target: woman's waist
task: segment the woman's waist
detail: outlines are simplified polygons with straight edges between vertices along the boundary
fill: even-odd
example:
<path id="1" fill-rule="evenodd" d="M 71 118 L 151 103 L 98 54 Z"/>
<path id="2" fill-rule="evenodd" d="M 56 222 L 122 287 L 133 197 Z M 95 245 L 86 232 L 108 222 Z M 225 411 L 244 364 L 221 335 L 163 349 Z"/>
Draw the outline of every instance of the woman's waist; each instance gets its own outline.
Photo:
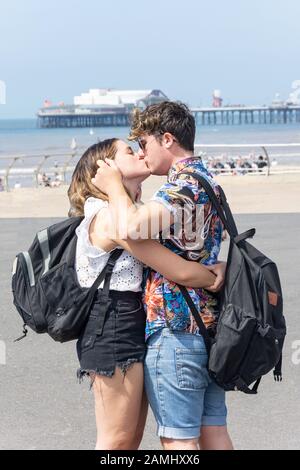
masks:
<path id="1" fill-rule="evenodd" d="M 109 292 L 109 298 L 115 300 L 137 299 L 141 299 L 142 297 L 142 291 L 128 291 L 130 290 L 125 291 L 110 289 Z M 99 288 L 96 293 L 95 295 L 95 299 L 100 299 L 103 295 L 103 289 Z"/>

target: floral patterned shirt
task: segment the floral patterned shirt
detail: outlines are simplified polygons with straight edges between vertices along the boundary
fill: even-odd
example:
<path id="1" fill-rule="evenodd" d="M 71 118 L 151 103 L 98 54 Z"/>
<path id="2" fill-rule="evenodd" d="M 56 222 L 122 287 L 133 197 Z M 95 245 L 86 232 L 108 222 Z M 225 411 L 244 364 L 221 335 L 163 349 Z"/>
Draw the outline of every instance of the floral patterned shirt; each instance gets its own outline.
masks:
<path id="1" fill-rule="evenodd" d="M 167 235 L 162 234 L 161 241 L 165 246 L 186 259 L 209 265 L 217 263 L 222 237 L 223 226 L 205 191 L 198 182 L 192 176 L 193 172 L 200 174 L 210 182 L 217 196 L 219 196 L 217 184 L 204 166 L 200 157 L 189 157 L 174 164 L 169 171 L 167 181 L 154 195 L 152 199 L 164 205 L 172 214 L 174 218 L 174 223 L 170 228 Z M 145 282 L 144 297 L 144 303 L 147 314 L 146 331 L 146 339 L 152 334 L 164 327 L 168 327 L 173 330 L 179 330 L 197 334 L 199 330 L 186 302 L 176 284 L 166 279 L 160 274 L 148 269 Z M 202 288 L 188 288 L 189 293 L 193 300 L 204 323 L 207 328 L 212 328 L 216 326 L 218 315 L 218 303 L 214 295 Z M 180 174 L 184 171 L 189 171 L 191 175 Z"/>

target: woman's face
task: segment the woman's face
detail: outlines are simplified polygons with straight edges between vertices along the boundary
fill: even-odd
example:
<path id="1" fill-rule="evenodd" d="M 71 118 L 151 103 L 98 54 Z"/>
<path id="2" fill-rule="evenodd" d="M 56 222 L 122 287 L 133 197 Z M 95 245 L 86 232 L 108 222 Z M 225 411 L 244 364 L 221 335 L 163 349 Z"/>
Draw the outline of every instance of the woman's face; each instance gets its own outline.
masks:
<path id="1" fill-rule="evenodd" d="M 118 140 L 116 144 L 117 149 L 114 161 L 125 179 L 129 180 L 132 179 L 140 178 L 143 180 L 150 176 L 150 172 L 145 163 L 144 158 L 139 156 L 126 142 L 122 140 Z"/>

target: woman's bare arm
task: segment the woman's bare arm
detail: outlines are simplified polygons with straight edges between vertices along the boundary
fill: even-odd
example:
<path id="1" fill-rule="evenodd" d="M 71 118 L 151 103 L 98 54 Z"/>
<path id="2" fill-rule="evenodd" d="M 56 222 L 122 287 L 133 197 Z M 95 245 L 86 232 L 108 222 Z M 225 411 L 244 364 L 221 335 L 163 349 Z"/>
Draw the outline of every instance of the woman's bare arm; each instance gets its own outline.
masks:
<path id="1" fill-rule="evenodd" d="M 129 239 L 125 240 L 121 239 L 108 239 L 108 228 L 110 224 L 110 219 L 109 212 L 104 209 L 98 213 L 91 224 L 89 232 L 91 243 L 106 251 L 110 251 L 116 246 L 120 246 L 142 262 L 161 274 L 166 278 L 179 284 L 190 287 L 198 287 L 211 288 L 217 279 L 216 275 L 204 266 L 197 262 L 188 261 L 173 252 L 154 240 L 143 240 L 136 241 Z"/>
<path id="2" fill-rule="evenodd" d="M 146 265 L 150 267 L 161 274 L 166 278 L 176 283 L 190 287 L 202 287 L 206 288 L 211 286 L 215 283 L 216 276 L 205 267 L 199 263 L 186 260 L 165 247 L 158 242 L 154 240 L 132 241 L 134 240 L 115 240 L 115 242 Z"/>

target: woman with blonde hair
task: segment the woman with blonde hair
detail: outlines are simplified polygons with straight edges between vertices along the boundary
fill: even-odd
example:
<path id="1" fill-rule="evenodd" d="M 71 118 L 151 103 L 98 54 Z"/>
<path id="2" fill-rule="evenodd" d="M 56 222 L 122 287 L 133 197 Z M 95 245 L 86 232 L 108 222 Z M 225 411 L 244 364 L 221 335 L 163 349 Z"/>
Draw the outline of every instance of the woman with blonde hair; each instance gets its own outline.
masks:
<path id="1" fill-rule="evenodd" d="M 221 280 L 204 266 L 198 263 L 185 260 L 153 240 L 135 242 L 131 240 L 121 240 L 114 234 L 107 196 L 94 186 L 91 180 L 98 170 L 97 160 L 113 159 L 123 175 L 123 184 L 134 203 L 140 203 L 141 183 L 151 174 L 144 161 L 126 142 L 118 139 L 107 139 L 92 146 L 83 154 L 74 171 L 68 193 L 70 204 L 69 216 L 85 216 L 77 230 L 76 269 L 79 284 L 83 287 L 90 287 L 106 264 L 111 253 L 120 246 L 124 250 L 115 265 L 112 273 L 107 308 L 103 312 L 103 283 L 100 285 L 92 307 L 88 321 L 77 343 L 77 352 L 80 364 L 78 379 L 88 374 L 94 394 L 97 434 L 96 450 L 137 449 L 142 439 L 147 413 L 147 400 L 143 391 L 143 362 L 145 354 L 145 317 L 142 298 L 142 282 L 144 264 L 177 283 L 192 287 L 203 287 L 214 290 L 220 287 Z"/>

